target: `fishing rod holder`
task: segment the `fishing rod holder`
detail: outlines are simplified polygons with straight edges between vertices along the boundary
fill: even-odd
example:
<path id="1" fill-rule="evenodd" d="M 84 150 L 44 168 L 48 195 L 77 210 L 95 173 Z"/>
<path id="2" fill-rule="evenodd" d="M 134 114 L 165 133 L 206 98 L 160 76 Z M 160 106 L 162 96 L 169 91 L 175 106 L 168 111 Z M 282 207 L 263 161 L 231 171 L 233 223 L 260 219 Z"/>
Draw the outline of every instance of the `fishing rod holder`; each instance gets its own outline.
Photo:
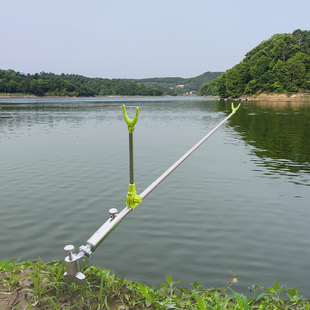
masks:
<path id="1" fill-rule="evenodd" d="M 139 108 L 136 108 L 136 114 L 133 120 L 127 116 L 125 107 L 123 104 L 123 113 L 125 121 L 128 125 L 129 137 L 130 174 L 130 179 L 129 188 L 126 199 L 126 206 L 119 214 L 116 208 L 109 209 L 110 217 L 82 246 L 80 246 L 77 254 L 74 253 L 74 245 L 66 245 L 64 249 L 66 251 L 67 255 L 65 259 L 66 271 L 64 274 L 64 278 L 67 283 L 75 283 L 81 285 L 86 285 L 86 276 L 81 271 L 88 265 L 90 256 L 121 222 L 124 217 L 138 206 L 142 200 L 146 197 L 168 176 L 188 157 L 236 112 L 240 106 L 240 104 L 235 108 L 232 102 L 232 112 L 213 129 L 206 135 L 187 152 L 169 168 L 156 180 L 150 185 L 139 195 L 137 195 L 133 178 L 133 136 L 134 127 L 138 119 Z"/>
<path id="2" fill-rule="evenodd" d="M 126 206 L 119 214 L 116 208 L 109 209 L 110 217 L 84 244 L 85 245 L 80 246 L 77 254 L 74 253 L 74 245 L 66 245 L 64 249 L 68 254 L 65 259 L 66 271 L 64 274 L 65 281 L 68 283 L 75 283 L 81 285 L 86 285 L 86 276 L 81 271 L 88 265 L 90 256 L 118 225 L 126 215 L 138 206 L 142 199 L 136 192 L 134 181 L 133 164 L 133 131 L 138 120 L 139 108 L 136 108 L 135 118 L 131 119 L 127 116 L 125 104 L 123 107 L 123 113 L 124 119 L 128 127 L 129 135 L 129 154 L 130 180 L 128 192 L 126 198 Z"/>
<path id="3" fill-rule="evenodd" d="M 137 194 L 134 181 L 134 162 L 133 157 L 134 159 L 133 152 L 133 134 L 135 127 L 136 122 L 137 124 L 139 113 L 139 109 L 140 108 L 136 107 L 136 111 L 134 119 L 130 119 L 127 114 L 125 105 L 123 105 L 123 113 L 124 119 L 128 127 L 129 137 L 129 184 L 128 191 L 126 199 L 126 203 L 128 207 L 129 206 L 133 209 L 134 209 L 139 205 L 142 200 L 142 197 L 138 195 Z"/>

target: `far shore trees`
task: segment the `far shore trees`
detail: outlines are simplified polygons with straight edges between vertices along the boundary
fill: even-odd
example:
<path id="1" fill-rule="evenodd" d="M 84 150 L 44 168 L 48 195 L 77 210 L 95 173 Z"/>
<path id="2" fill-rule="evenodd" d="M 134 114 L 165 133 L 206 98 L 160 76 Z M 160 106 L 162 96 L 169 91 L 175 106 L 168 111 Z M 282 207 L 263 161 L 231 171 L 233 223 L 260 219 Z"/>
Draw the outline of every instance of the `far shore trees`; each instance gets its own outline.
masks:
<path id="1" fill-rule="evenodd" d="M 244 95 L 253 95 L 263 93 L 284 93 L 289 94 L 301 92 L 310 93 L 310 31 L 304 31 L 297 29 L 291 34 L 275 34 L 269 39 L 261 43 L 246 54 L 242 62 L 241 62 L 225 72 L 220 76 L 212 81 L 203 85 L 201 89 L 201 95 L 215 95 L 225 98 L 230 97 L 235 98 Z"/>

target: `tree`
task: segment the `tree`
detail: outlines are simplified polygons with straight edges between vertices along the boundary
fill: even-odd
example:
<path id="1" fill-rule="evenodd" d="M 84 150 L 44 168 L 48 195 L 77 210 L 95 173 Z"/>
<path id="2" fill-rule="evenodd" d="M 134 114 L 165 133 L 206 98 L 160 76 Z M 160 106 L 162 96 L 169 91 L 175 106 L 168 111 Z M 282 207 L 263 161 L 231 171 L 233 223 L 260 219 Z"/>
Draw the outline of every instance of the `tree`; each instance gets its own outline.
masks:
<path id="1" fill-rule="evenodd" d="M 299 29 L 298 29 L 294 31 L 293 34 L 296 38 L 301 50 L 301 52 L 303 52 L 309 55 L 310 53 L 310 31 L 303 31 Z"/>
<path id="2" fill-rule="evenodd" d="M 226 91 L 228 95 L 229 96 L 233 97 L 237 97 L 243 94 L 245 91 L 247 83 L 251 80 L 251 76 L 250 72 L 249 67 L 246 63 L 240 63 L 227 72 L 226 77 Z"/>
<path id="3" fill-rule="evenodd" d="M 270 93 L 274 92 L 279 93 L 288 93 L 304 91 L 309 91 L 310 87 L 310 31 L 304 31 L 297 29 L 291 34 L 278 34 L 274 35 L 268 40 L 264 41 L 247 53 L 243 61 L 227 71 L 211 83 L 204 85 L 201 89 L 206 92 L 215 91 L 215 95 L 223 97 L 238 97 L 244 94 L 254 94 L 264 92 Z"/>

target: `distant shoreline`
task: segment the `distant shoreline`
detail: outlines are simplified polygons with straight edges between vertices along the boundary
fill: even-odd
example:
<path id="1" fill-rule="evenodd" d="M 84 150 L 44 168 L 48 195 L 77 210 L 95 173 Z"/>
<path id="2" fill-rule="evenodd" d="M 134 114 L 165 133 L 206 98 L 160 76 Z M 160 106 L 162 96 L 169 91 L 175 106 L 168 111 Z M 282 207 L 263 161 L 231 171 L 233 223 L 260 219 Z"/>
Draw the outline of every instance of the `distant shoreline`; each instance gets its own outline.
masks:
<path id="1" fill-rule="evenodd" d="M 227 100 L 227 99 L 231 100 L 244 101 L 260 101 L 277 102 L 281 101 L 285 102 L 294 101 L 309 101 L 310 103 L 310 93 L 297 93 L 289 95 L 287 94 L 273 94 L 261 93 L 263 94 L 255 95 L 243 95 L 237 98 L 230 98 L 232 97 L 225 98 L 221 98 L 218 96 L 202 96 L 205 97 L 213 97 L 215 98 Z"/>
<path id="2" fill-rule="evenodd" d="M 38 96 L 30 94 L 16 93 L 0 93 L 0 98 L 4 99 L 9 98 L 43 98 L 76 98 L 78 97 L 72 96 Z"/>
<path id="3" fill-rule="evenodd" d="M 0 93 L 0 99 L 5 99 L 10 98 L 14 99 L 15 98 L 26 98 L 24 99 L 31 98 L 82 98 L 86 96 L 38 96 L 29 94 L 13 93 Z M 170 95 L 152 96 L 132 95 L 112 95 L 100 96 L 97 95 L 93 96 L 88 96 L 88 98 L 91 97 L 95 98 L 98 97 L 113 98 L 132 97 L 150 97 L 148 98 L 157 97 L 190 97 L 192 96 L 182 95 L 174 96 Z M 219 97 L 210 96 L 210 97 L 219 98 Z M 196 96 L 194 97 L 198 97 L 200 96 Z"/>
<path id="4" fill-rule="evenodd" d="M 0 98 L 34 98 L 38 97 L 34 95 L 30 95 L 18 93 L 14 94 L 16 93 L 11 94 L 13 93 L 0 93 Z"/>
<path id="5" fill-rule="evenodd" d="M 246 100 L 247 99 L 251 101 L 310 101 L 310 93 L 297 93 L 295 94 L 288 95 L 286 94 L 262 94 L 249 96 L 243 97 L 243 95 L 240 99 Z"/>
<path id="6" fill-rule="evenodd" d="M 234 100 L 247 101 L 302 101 L 310 101 L 310 93 L 298 93 L 289 95 L 285 94 L 267 94 L 264 93 L 257 95 L 241 96 Z M 17 98 L 26 98 L 24 99 L 31 98 L 80 98 L 75 96 L 38 96 L 30 94 L 16 93 L 0 93 L 0 99 Z M 142 97 L 140 96 L 136 96 L 124 95 L 126 96 L 118 95 L 110 95 L 108 96 L 102 96 L 105 97 Z M 208 98 L 220 99 L 220 96 L 201 96 Z M 161 97 L 167 97 L 166 95 Z M 227 99 L 232 99 L 231 97 Z M 184 96 L 179 96 L 182 97 Z"/>
<path id="7" fill-rule="evenodd" d="M 0 99 L 15 98 L 82 98 L 86 96 L 43 96 L 38 96 L 30 94 L 14 93 L 0 93 Z M 112 98 L 131 97 L 144 97 L 144 96 L 136 95 L 115 95 L 99 96 L 95 95 L 97 96 L 92 96 L 93 98 L 100 97 Z M 169 97 L 169 95 L 163 95 L 159 97 Z M 146 96 L 147 97 L 154 97 L 152 96 Z"/>

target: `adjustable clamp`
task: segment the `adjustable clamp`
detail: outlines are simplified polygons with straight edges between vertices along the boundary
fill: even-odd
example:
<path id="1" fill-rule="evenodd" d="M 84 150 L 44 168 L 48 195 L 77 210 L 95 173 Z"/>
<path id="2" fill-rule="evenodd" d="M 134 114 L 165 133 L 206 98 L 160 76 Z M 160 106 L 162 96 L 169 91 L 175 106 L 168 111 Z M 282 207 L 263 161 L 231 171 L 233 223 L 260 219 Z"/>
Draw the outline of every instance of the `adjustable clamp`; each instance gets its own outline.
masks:
<path id="1" fill-rule="evenodd" d="M 137 194 L 135 187 L 135 184 L 129 184 L 129 187 L 126 199 L 126 205 L 130 207 L 133 210 L 141 203 L 142 199 L 142 197 L 138 195 Z"/>
<path id="2" fill-rule="evenodd" d="M 73 282 L 80 285 L 85 285 L 86 281 L 86 277 L 81 271 L 87 264 L 88 266 L 89 259 L 82 250 L 78 252 L 80 253 L 76 254 L 73 253 L 74 249 L 74 245 L 68 245 L 63 249 L 67 252 L 68 256 L 65 259 L 66 270 L 67 270 L 64 274 L 64 278 L 67 283 L 71 283 Z"/>

